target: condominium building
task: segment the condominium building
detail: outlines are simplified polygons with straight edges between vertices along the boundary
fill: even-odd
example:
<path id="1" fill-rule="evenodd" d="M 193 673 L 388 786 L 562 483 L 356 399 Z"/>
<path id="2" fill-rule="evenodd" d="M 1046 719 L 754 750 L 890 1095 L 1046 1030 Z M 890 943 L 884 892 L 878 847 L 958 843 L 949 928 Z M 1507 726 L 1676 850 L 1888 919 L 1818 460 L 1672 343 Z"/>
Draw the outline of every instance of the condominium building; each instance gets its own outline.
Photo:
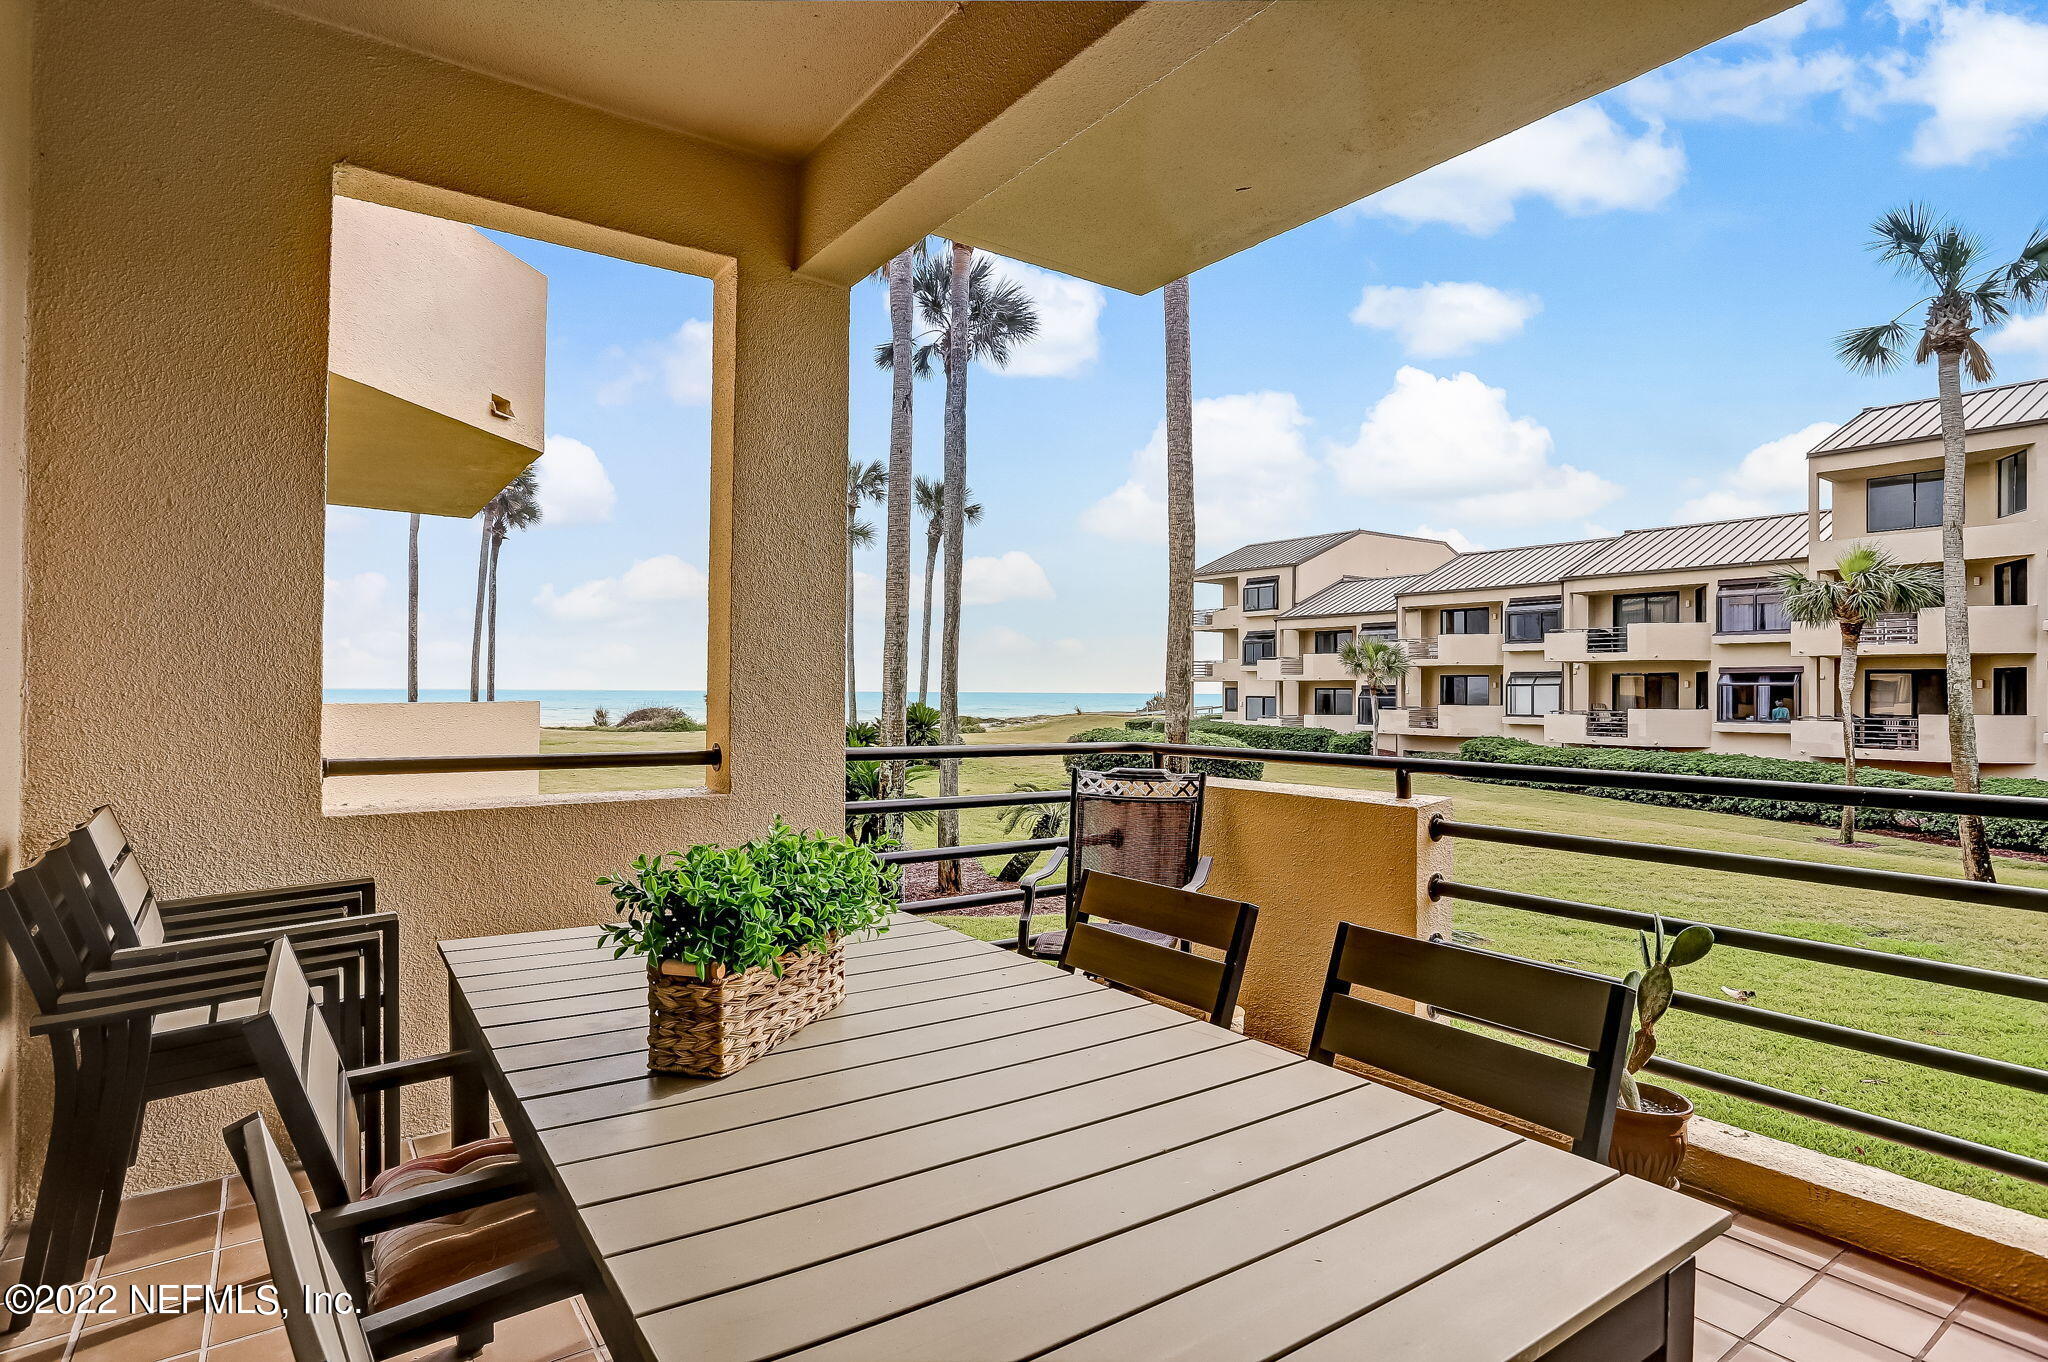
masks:
<path id="1" fill-rule="evenodd" d="M 1773 576 L 1785 568 L 1826 573 L 1847 545 L 1867 541 L 1910 563 L 1940 562 L 1941 443 L 1934 401 L 1867 408 L 1811 451 L 1805 512 L 1636 530 L 1614 536 L 1456 554 L 1438 543 L 1358 531 L 1246 546 L 1197 570 L 1198 581 L 1223 587 L 1223 607 L 1197 611 L 1197 628 L 1221 634 L 1223 659 L 1196 665 L 1202 678 L 1222 682 L 1225 717 L 1290 726 L 1378 729 L 1384 752 L 1439 754 L 1474 736 L 1504 735 L 1553 744 L 1711 751 L 1840 760 L 1839 630 L 1791 625 Z M 1988 774 L 2043 774 L 2041 616 L 2028 591 L 2034 557 L 2048 550 L 2048 528 L 2027 503 L 2031 450 L 2048 431 L 2048 379 L 1969 394 L 1965 539 L 1979 754 Z M 1949 761 L 1941 610 L 1878 619 L 1864 635 L 1851 715 L 1859 759 L 1910 771 Z M 1344 643 L 1369 634 L 1399 640 L 1411 665 L 1398 685 L 1375 693 L 1340 662 Z"/>

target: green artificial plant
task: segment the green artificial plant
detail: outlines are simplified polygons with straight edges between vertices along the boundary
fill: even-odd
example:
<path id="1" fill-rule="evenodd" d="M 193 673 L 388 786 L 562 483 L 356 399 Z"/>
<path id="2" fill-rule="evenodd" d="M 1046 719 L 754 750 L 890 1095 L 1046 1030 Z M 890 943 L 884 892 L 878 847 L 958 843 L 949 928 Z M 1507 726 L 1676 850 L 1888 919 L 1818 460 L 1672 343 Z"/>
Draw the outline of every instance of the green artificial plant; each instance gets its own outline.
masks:
<path id="1" fill-rule="evenodd" d="M 1654 934 L 1638 934 L 1645 969 L 1630 972 L 1623 981 L 1636 990 L 1637 1024 L 1622 1078 L 1622 1106 L 1637 1112 L 1645 1109 L 1635 1075 L 1645 1067 L 1656 1052 L 1655 1026 L 1668 1010 L 1673 992 L 1671 969 L 1697 962 L 1711 950 L 1715 940 L 1710 928 L 1694 923 L 1667 940 L 1661 915 L 1653 916 Z"/>

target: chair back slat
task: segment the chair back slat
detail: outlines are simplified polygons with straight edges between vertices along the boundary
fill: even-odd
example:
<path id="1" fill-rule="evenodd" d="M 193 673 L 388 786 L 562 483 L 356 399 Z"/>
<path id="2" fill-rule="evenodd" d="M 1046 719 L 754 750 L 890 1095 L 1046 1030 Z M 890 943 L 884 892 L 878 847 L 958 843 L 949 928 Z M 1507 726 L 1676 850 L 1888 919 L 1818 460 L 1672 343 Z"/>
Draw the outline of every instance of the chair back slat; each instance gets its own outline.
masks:
<path id="1" fill-rule="evenodd" d="M 1328 1064 L 1340 1055 L 1567 1135 L 1576 1154 L 1604 1161 L 1611 1134 L 1635 990 L 1612 980 L 1439 941 L 1425 941 L 1345 923 L 1339 928 L 1309 1055 Z M 1351 995 L 1355 984 L 1587 1054 L 1582 1062 Z"/>
<path id="2" fill-rule="evenodd" d="M 349 1280 L 319 1236 L 301 1200 L 288 1165 L 260 1117 L 253 1114 L 227 1127 L 223 1133 L 256 1209 L 272 1282 L 278 1293 L 287 1339 L 295 1362 L 376 1362 L 360 1317 L 367 1298 L 363 1283 Z M 338 1293 L 347 1293 L 355 1306 L 350 1311 L 306 1309 L 310 1291 L 315 1298 L 331 1298 Z"/>
<path id="3" fill-rule="evenodd" d="M 1153 770 L 1132 769 L 1107 772 L 1076 770 L 1072 777 L 1069 841 L 1070 875 L 1095 870 L 1158 884 L 1183 885 L 1189 880 L 1196 864 L 1205 776 Z"/>
<path id="4" fill-rule="evenodd" d="M 1230 1025 L 1258 911 L 1253 906 L 1090 870 L 1082 876 L 1060 964 L 1202 1011 L 1217 1025 Z M 1223 950 L 1221 961 L 1098 925 L 1098 919 L 1185 941 L 1197 941 Z"/>
<path id="5" fill-rule="evenodd" d="M 259 1008 L 244 1024 L 249 1043 L 321 1206 L 337 1205 L 361 1197 L 363 1145 L 360 1119 L 339 1047 L 290 943 L 280 939 L 272 947 Z"/>
<path id="6" fill-rule="evenodd" d="M 110 806 L 103 806 L 64 840 L 78 870 L 93 888 L 108 899 L 102 913 L 110 942 L 116 946 L 149 946 L 163 943 L 164 933 L 156 899 L 140 859 Z"/>
<path id="7" fill-rule="evenodd" d="M 0 895 L 0 925 L 40 1007 L 54 1007 L 59 995 L 85 986 L 88 973 L 106 962 L 111 950 L 91 889 L 76 868 L 68 846 L 62 842 L 43 857 L 19 869 Z"/>

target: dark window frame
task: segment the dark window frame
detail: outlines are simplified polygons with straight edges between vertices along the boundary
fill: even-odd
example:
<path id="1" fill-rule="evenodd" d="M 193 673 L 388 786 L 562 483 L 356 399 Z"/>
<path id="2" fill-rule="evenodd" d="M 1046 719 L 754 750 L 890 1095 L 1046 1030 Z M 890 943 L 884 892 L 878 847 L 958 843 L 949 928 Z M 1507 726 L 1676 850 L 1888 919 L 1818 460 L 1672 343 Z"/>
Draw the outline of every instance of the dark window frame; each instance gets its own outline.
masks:
<path id="1" fill-rule="evenodd" d="M 1726 668 L 1720 673 L 1714 710 L 1716 723 L 1783 724 L 1799 714 L 1803 700 L 1804 670 L 1795 668 Z M 1787 719 L 1777 721 L 1769 717 L 1768 701 L 1789 684 L 1790 692 Z M 1737 693 L 1746 689 L 1752 691 L 1750 703 L 1755 715 L 1745 718 L 1733 713 Z"/>
<path id="2" fill-rule="evenodd" d="M 2029 712 L 2028 695 L 2028 667 L 2024 665 L 1993 667 L 1991 676 L 1992 710 L 1993 715 L 2024 715 Z"/>
<path id="3" fill-rule="evenodd" d="M 1563 706 L 1563 672 L 1514 672 L 1507 675 L 1504 687 L 1505 714 L 1516 717 L 1538 717 L 1561 710 Z M 1545 689 L 1554 691 L 1555 703 L 1547 709 L 1537 708 L 1536 692 Z M 1529 696 L 1530 708 L 1518 707 L 1518 691 Z"/>
<path id="4" fill-rule="evenodd" d="M 1243 708 L 1243 717 L 1248 720 L 1278 717 L 1278 697 L 1265 695 L 1243 695 L 1241 701 Z"/>
<path id="5" fill-rule="evenodd" d="M 1540 642 L 1549 633 L 1562 629 L 1562 598 L 1518 602 L 1510 601 L 1505 610 L 1503 640 L 1510 643 Z M 1527 624 L 1534 620 L 1534 633 L 1529 632 Z"/>
<path id="6" fill-rule="evenodd" d="M 1871 684 L 1880 677 L 1906 676 L 1911 678 L 1911 717 L 1931 717 L 1947 714 L 1946 673 L 1942 668 L 1879 668 L 1866 669 L 1862 674 L 1863 686 L 1863 714 L 1873 717 L 1909 717 L 1902 715 L 1880 716 L 1871 703 Z M 1939 707 L 1921 707 L 1930 703 L 1930 699 L 1939 701 Z"/>
<path id="7" fill-rule="evenodd" d="M 1610 617 L 1615 627 L 1639 623 L 1671 623 L 1680 622 L 1680 604 L 1681 594 L 1678 590 L 1648 592 L 1616 593 L 1610 601 Z M 1623 602 L 1654 602 L 1667 601 L 1671 604 L 1669 619 L 1650 618 L 1623 620 L 1622 615 Z"/>
<path id="8" fill-rule="evenodd" d="M 1744 635 L 1790 633 L 1791 621 L 1784 611 L 1782 589 L 1771 581 L 1723 582 L 1717 589 L 1715 627 L 1716 634 Z"/>
<path id="9" fill-rule="evenodd" d="M 1317 655 L 1331 655 L 1341 652 L 1344 645 L 1350 643 L 1355 636 L 1354 630 L 1347 628 L 1330 630 L 1313 630 L 1311 640 L 1312 652 Z"/>
<path id="10" fill-rule="evenodd" d="M 1865 484 L 1866 531 L 1873 532 L 1939 527 L 1941 520 L 1942 472 L 1937 470 L 1869 479 Z M 1904 519 L 1899 519 L 1900 508 L 1886 507 L 1884 514 L 1880 515 L 1877 500 L 1880 489 L 1888 490 L 1905 488 Z"/>
<path id="11" fill-rule="evenodd" d="M 1618 710 L 1638 708 L 1657 709 L 1679 709 L 1680 672 L 1618 672 L 1610 677 L 1611 709 Z M 1643 697 L 1646 702 L 1653 691 L 1661 689 L 1648 683 L 1668 681 L 1671 704 L 1623 704 L 1621 683 L 1625 680 L 1638 679 L 1644 680 Z"/>
<path id="12" fill-rule="evenodd" d="M 1246 613 L 1264 613 L 1279 610 L 1278 595 L 1279 578 L 1276 576 L 1245 580 L 1241 595 L 1241 610 Z"/>
<path id="13" fill-rule="evenodd" d="M 2027 449 L 1999 458 L 1995 466 L 1995 480 L 1997 503 L 1997 516 L 2001 518 L 2027 510 Z"/>
<path id="14" fill-rule="evenodd" d="M 1489 706 L 1492 702 L 1492 677 L 1484 673 L 1451 673 L 1440 675 L 1438 679 L 1439 704 L 1457 706 Z M 1470 698 L 1475 689 L 1482 698 L 1476 699 Z"/>
<path id="15" fill-rule="evenodd" d="M 2029 605 L 2029 559 L 2021 558 L 1994 565 L 1994 603 L 1998 605 Z"/>
<path id="16" fill-rule="evenodd" d="M 1321 716 L 1350 716 L 1354 714 L 1354 691 L 1350 685 L 1318 686 L 1312 688 L 1311 699 L 1311 714 Z"/>
<path id="17" fill-rule="evenodd" d="M 1239 705 L 1239 690 L 1236 684 L 1225 684 L 1223 688 L 1222 709 L 1226 712 L 1237 712 Z"/>
<path id="18" fill-rule="evenodd" d="M 1244 665 L 1255 665 L 1257 661 L 1278 657 L 1276 631 L 1251 631 L 1244 634 L 1241 644 L 1241 660 Z M 1268 650 L 1255 653 L 1254 646 L 1255 642 L 1263 645 Z"/>
<path id="19" fill-rule="evenodd" d="M 1482 635 L 1491 633 L 1491 609 L 1486 606 L 1465 606 L 1439 609 L 1439 635 Z M 1476 615 L 1479 625 L 1478 629 L 1466 627 Z M 1459 622 L 1457 627 L 1453 627 L 1454 618 Z"/>

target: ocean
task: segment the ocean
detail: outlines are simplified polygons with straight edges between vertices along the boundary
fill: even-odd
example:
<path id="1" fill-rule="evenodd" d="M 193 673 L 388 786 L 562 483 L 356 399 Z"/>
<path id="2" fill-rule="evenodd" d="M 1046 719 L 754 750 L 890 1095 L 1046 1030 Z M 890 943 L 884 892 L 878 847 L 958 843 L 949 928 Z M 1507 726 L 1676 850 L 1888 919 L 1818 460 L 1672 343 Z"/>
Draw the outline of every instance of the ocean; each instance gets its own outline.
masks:
<path id="1" fill-rule="evenodd" d="M 606 708 L 613 723 L 633 709 L 656 706 L 679 707 L 700 720 L 706 711 L 704 690 L 532 690 L 500 687 L 496 693 L 499 700 L 540 701 L 543 726 L 588 726 L 597 707 Z M 1151 697 L 1144 693 L 961 692 L 961 714 L 989 719 L 1075 712 L 1135 712 Z M 329 688 L 323 698 L 332 703 L 403 702 L 406 693 L 401 689 Z M 470 693 L 465 689 L 422 689 L 421 702 L 467 702 Z M 857 692 L 858 710 L 864 718 L 876 718 L 880 709 L 880 692 Z"/>

